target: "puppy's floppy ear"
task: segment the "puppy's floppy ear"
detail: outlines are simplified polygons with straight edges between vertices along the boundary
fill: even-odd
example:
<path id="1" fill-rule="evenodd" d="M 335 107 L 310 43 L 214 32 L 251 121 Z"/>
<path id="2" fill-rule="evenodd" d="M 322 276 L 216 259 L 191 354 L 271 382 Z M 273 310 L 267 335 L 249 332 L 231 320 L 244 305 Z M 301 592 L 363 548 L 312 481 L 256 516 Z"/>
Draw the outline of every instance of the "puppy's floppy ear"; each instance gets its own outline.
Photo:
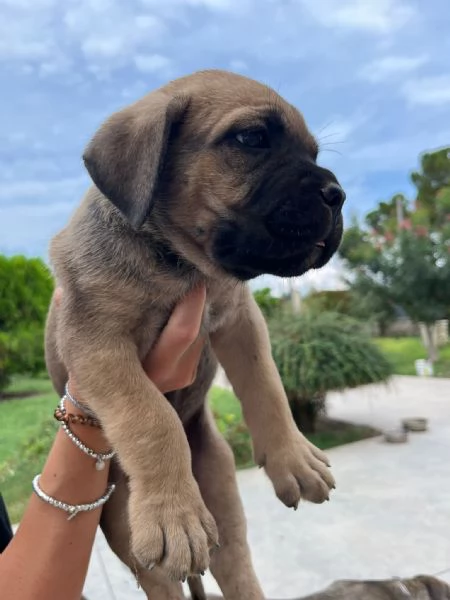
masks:
<path id="1" fill-rule="evenodd" d="M 187 108 L 189 100 L 186 96 L 171 96 L 160 93 L 154 93 L 133 105 L 114 114 L 101 126 L 87 147 L 83 155 L 83 159 L 87 170 L 96 187 L 118 208 L 135 228 L 140 227 L 151 209 L 159 177 L 168 149 L 168 143 L 172 127 L 181 120 Z"/>

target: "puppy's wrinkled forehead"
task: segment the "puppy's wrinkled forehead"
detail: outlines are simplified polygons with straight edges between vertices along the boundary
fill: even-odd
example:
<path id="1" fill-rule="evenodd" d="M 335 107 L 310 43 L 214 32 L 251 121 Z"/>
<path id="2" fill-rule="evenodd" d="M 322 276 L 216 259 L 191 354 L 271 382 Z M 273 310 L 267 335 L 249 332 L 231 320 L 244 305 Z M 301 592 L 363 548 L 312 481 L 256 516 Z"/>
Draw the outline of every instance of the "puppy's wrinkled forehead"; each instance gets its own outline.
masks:
<path id="1" fill-rule="evenodd" d="M 271 88 L 254 80 L 233 73 L 212 70 L 200 72 L 172 82 L 166 86 L 168 92 L 189 96 L 189 120 L 197 132 L 216 138 L 232 128 L 238 129 L 250 129 L 268 125 L 281 128 L 298 138 L 312 154 L 317 153 L 317 143 L 309 130 L 301 113 Z"/>

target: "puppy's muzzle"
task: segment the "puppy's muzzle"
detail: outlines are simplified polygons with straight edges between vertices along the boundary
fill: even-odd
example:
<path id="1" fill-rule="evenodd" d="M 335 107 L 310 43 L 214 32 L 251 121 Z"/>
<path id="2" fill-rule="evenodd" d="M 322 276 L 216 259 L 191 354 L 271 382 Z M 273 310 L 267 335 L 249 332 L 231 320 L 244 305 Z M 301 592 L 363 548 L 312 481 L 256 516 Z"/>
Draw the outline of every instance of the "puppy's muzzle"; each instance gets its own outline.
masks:
<path id="1" fill-rule="evenodd" d="M 339 211 L 341 210 L 346 198 L 346 194 L 339 184 L 332 182 L 330 182 L 323 187 L 320 191 L 324 201 L 333 211 Z"/>
<path id="2" fill-rule="evenodd" d="M 324 237 L 328 237 L 334 228 L 338 226 L 342 209 L 346 196 L 344 191 L 338 183 L 330 182 L 321 187 L 305 192 L 303 202 L 297 202 L 295 198 L 282 202 L 270 213 L 265 220 L 266 227 L 271 236 L 287 241 L 291 239 L 295 240 L 299 243 L 312 243 L 322 241 Z"/>

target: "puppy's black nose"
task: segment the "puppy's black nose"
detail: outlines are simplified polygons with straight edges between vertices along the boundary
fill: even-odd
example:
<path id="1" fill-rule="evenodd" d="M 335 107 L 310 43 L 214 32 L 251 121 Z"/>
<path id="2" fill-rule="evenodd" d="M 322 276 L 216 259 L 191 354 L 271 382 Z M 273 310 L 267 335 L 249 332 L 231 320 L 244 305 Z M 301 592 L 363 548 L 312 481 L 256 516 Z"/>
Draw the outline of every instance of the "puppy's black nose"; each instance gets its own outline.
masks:
<path id="1" fill-rule="evenodd" d="M 327 205 L 333 208 L 341 208 L 346 198 L 346 194 L 339 184 L 331 182 L 321 189 L 321 193 Z"/>

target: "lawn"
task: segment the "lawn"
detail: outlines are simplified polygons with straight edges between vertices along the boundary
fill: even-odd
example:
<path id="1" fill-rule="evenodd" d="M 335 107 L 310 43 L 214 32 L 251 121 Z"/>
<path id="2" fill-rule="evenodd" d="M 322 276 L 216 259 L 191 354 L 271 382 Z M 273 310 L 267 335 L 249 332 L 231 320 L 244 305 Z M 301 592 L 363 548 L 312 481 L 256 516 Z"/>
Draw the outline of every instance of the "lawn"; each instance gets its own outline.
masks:
<path id="1" fill-rule="evenodd" d="M 402 375 L 416 375 L 414 361 L 418 359 L 423 359 L 427 356 L 426 351 L 420 339 L 415 337 L 404 337 L 400 338 L 377 338 L 375 341 L 381 349 L 386 355 L 393 365 L 395 374 Z M 450 344 L 448 344 L 439 350 L 439 359 L 434 366 L 435 376 L 442 377 L 450 377 Z"/>
<path id="2" fill-rule="evenodd" d="M 0 489 L 10 511 L 13 522 L 18 522 L 31 492 L 31 481 L 35 474 L 41 470 L 56 431 L 56 426 L 53 421 L 52 414 L 57 402 L 57 398 L 48 379 L 38 379 L 16 378 L 6 392 L 11 395 L 22 394 L 24 396 L 0 401 L 0 421 L 1 425 L 0 448 Z M 33 391 L 35 395 L 29 396 Z"/>

